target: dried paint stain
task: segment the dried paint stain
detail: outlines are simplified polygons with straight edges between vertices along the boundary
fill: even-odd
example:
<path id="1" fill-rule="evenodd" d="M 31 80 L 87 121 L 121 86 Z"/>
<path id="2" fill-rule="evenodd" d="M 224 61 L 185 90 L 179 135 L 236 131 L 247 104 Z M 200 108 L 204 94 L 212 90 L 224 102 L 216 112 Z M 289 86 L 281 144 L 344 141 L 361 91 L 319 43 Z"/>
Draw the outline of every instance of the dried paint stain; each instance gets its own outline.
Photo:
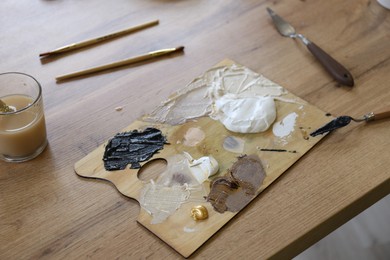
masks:
<path id="1" fill-rule="evenodd" d="M 211 189 L 207 199 L 212 205 L 217 212 L 222 213 L 226 211 L 237 212 L 243 208 L 257 195 L 256 193 L 260 187 L 266 175 L 259 157 L 255 155 L 245 156 L 240 157 L 225 176 L 215 178 L 212 182 L 210 186 Z"/>
<path id="2" fill-rule="evenodd" d="M 183 139 L 183 143 L 184 145 L 192 147 L 198 145 L 205 137 L 206 136 L 204 132 L 200 128 L 196 127 L 190 127 L 185 134 Z"/>
<path id="3" fill-rule="evenodd" d="M 128 164 L 132 164 L 130 168 L 134 169 L 141 168 L 140 163 L 148 160 L 157 152 L 162 149 L 166 143 L 166 138 L 162 135 L 161 131 L 155 128 L 146 128 L 145 130 L 140 132 L 136 130 L 116 134 L 108 143 L 105 148 L 105 151 L 103 156 L 104 166 L 107 171 L 120 170 L 125 169 Z"/>
<path id="4" fill-rule="evenodd" d="M 225 138 L 223 142 L 223 148 L 228 151 L 234 153 L 243 153 L 244 151 L 245 144 L 245 140 L 241 138 L 232 136 L 229 136 Z"/>
<path id="5" fill-rule="evenodd" d="M 307 128 L 303 127 L 299 127 L 300 130 L 303 138 L 305 140 L 309 140 L 309 134 L 307 130 L 308 129 L 312 129 L 309 127 Z"/>

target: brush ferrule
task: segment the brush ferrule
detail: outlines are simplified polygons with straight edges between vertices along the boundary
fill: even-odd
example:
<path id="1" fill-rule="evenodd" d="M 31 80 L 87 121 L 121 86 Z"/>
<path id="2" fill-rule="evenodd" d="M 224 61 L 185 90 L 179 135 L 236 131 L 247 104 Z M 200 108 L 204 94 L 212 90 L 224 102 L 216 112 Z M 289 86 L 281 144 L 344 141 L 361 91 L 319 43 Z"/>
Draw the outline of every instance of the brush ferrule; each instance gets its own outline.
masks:
<path id="1" fill-rule="evenodd" d="M 372 112 L 369 113 L 363 116 L 365 121 L 368 122 L 369 121 L 373 121 L 375 118 L 375 114 Z"/>

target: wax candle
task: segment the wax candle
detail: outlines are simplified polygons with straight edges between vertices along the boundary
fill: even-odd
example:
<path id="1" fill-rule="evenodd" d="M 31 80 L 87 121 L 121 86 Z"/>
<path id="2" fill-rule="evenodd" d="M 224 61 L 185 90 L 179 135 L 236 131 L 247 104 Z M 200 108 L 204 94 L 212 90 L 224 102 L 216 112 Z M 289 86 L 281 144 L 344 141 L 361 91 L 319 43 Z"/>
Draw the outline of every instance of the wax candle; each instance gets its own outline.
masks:
<path id="1" fill-rule="evenodd" d="M 16 88 L 14 89 L 16 94 L 8 94 L 0 97 L 0 99 L 13 111 L 9 112 L 0 111 L 0 158 L 7 161 L 12 161 L 16 162 L 29 160 L 35 157 L 43 151 L 47 143 L 46 134 L 45 118 L 43 111 L 43 105 L 39 83 L 38 86 L 38 91 L 34 96 L 34 92 L 25 91 L 26 93 Z M 23 76 L 25 74 L 17 74 L 18 77 Z M 1 77 L 5 74 L 0 74 L 0 83 L 1 81 Z"/>

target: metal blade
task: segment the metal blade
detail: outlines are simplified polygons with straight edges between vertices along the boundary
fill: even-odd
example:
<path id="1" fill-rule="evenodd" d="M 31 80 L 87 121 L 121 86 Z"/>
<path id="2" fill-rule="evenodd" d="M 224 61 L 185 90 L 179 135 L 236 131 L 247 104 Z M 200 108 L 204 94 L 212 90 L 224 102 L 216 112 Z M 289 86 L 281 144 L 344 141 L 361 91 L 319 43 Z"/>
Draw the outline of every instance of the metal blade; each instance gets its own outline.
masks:
<path id="1" fill-rule="evenodd" d="M 352 118 L 348 116 L 340 116 L 318 129 L 311 133 L 310 132 L 310 136 L 314 137 L 318 135 L 326 133 L 334 130 L 345 126 L 349 124 L 351 122 Z"/>
<path id="2" fill-rule="evenodd" d="M 266 9 L 271 17 L 273 21 L 275 26 L 280 34 L 287 37 L 290 37 L 295 35 L 295 30 L 291 25 L 278 15 L 271 9 L 267 7 Z"/>

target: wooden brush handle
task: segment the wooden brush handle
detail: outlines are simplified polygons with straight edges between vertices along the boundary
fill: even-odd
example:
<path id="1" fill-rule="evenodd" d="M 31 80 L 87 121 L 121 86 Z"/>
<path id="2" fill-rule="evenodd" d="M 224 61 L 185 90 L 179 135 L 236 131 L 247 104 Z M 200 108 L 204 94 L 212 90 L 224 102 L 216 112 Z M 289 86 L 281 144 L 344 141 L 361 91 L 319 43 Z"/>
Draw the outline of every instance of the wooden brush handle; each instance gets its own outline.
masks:
<path id="1" fill-rule="evenodd" d="M 390 118 L 390 108 L 387 108 L 373 113 L 374 115 L 373 121 L 374 120 L 379 120 L 387 118 Z"/>

